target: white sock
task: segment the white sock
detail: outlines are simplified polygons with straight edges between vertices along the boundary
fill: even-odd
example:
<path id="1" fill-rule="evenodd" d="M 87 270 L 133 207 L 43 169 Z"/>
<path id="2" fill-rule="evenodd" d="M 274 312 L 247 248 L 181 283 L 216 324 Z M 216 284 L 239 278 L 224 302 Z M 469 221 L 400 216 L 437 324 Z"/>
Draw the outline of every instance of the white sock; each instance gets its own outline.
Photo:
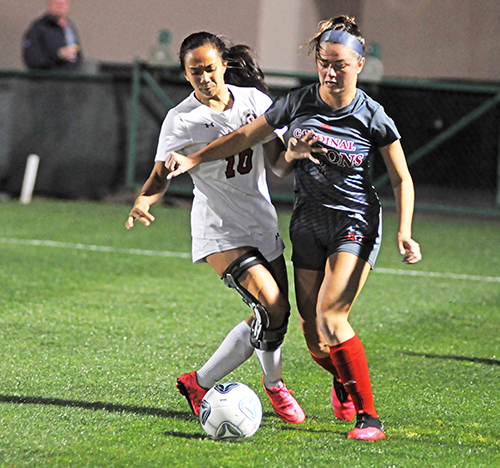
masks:
<path id="1" fill-rule="evenodd" d="M 263 381 L 266 388 L 270 389 L 279 385 L 282 377 L 282 358 L 281 346 L 274 351 L 268 351 L 256 350 L 256 354 L 260 362 L 264 375 Z"/>
<path id="2" fill-rule="evenodd" d="M 214 386 L 216 382 L 224 377 L 237 368 L 252 356 L 254 349 L 250 342 L 250 326 L 244 321 L 238 324 L 231 330 L 217 349 L 209 359 L 197 373 L 198 384 L 204 388 L 208 389 Z"/>

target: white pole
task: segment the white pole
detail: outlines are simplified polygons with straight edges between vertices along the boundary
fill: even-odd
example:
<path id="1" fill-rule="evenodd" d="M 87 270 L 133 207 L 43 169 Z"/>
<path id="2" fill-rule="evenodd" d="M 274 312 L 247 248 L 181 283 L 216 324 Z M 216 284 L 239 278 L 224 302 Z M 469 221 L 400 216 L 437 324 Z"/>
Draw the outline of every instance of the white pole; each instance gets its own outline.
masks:
<path id="1" fill-rule="evenodd" d="M 38 169 L 39 161 L 39 156 L 32 154 L 28 156 L 26 166 L 20 198 L 20 202 L 24 204 L 29 204 L 32 198 L 36 178 Z"/>

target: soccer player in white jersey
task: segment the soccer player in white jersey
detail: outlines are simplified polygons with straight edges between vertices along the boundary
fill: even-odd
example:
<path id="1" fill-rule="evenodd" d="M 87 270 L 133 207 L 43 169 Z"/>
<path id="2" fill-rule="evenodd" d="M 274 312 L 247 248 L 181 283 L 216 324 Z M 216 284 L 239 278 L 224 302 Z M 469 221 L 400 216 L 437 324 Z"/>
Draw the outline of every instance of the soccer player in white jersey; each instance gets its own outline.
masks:
<path id="1" fill-rule="evenodd" d="M 225 159 L 201 166 L 190 173 L 194 183 L 194 198 L 191 216 L 192 246 L 193 263 L 207 262 L 228 286 L 236 290 L 253 311 L 252 316 L 237 325 L 229 333 L 216 351 L 200 369 L 178 376 L 177 387 L 186 398 L 195 414 L 199 414 L 201 401 L 207 390 L 247 360 L 255 351 L 263 370 L 263 385 L 276 413 L 283 421 L 299 425 L 306 419 L 303 411 L 282 380 L 281 346 L 286 332 L 290 310 L 286 269 L 283 253 L 284 245 L 280 236 L 276 211 L 271 202 L 266 181 L 264 155 L 273 166 L 285 145 L 274 131 L 270 137 Z M 230 47 L 219 37 L 203 31 L 189 36 L 182 43 L 179 55 L 181 68 L 195 91 L 168 113 L 161 129 L 154 167 L 131 211 L 126 223 L 129 230 L 137 219 L 147 226 L 155 219 L 149 212 L 151 206 L 163 196 L 169 184 L 164 163 L 169 153 L 173 151 L 188 155 L 197 151 L 219 137 L 235 130 L 263 114 L 273 102 L 268 96 L 262 73 L 248 47 L 240 45 Z"/>
<path id="2" fill-rule="evenodd" d="M 295 202 L 290 227 L 290 236 L 292 241 L 296 299 L 306 342 L 313 360 L 333 375 L 332 406 L 338 419 L 351 420 L 356 416 L 356 427 L 348 433 L 349 438 L 364 440 L 385 439 L 384 428 L 375 409 L 364 346 L 348 321 L 351 309 L 375 262 L 379 250 L 381 234 L 381 207 L 370 178 L 369 160 L 376 151 L 380 151 L 388 170 L 395 195 L 399 218 L 397 246 L 405 263 L 414 264 L 421 260 L 420 245 L 412 239 L 411 231 L 414 203 L 414 188 L 401 145 L 399 131 L 381 105 L 357 88 L 357 77 L 364 64 L 364 40 L 353 18 L 341 16 L 321 23 L 310 43 L 310 51 L 314 53 L 319 82 L 291 92 L 275 101 L 270 109 L 250 124 L 218 140 L 189 158 L 172 152 L 166 163 L 171 177 L 236 152 L 271 134 L 277 128 L 287 126 L 288 130 L 284 137 L 289 149 L 281 155 L 274 167 L 284 174 L 294 168 L 295 178 Z"/>

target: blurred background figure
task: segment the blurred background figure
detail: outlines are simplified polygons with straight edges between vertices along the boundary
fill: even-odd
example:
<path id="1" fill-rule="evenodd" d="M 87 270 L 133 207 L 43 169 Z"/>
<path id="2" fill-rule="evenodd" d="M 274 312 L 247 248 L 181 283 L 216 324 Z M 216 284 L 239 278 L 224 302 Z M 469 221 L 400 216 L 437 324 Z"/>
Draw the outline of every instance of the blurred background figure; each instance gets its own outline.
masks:
<path id="1" fill-rule="evenodd" d="M 380 82 L 384 75 L 384 68 L 383 64 L 381 60 L 380 51 L 380 47 L 378 43 L 372 42 L 374 43 L 369 44 L 366 51 L 365 63 L 361 72 L 358 77 L 361 82 Z"/>
<path id="2" fill-rule="evenodd" d="M 175 53 L 172 49 L 171 38 L 171 33 L 169 29 L 164 29 L 160 31 L 156 42 L 149 52 L 148 63 L 154 66 L 170 66 L 177 65 L 177 58 Z"/>
<path id="3" fill-rule="evenodd" d="M 23 36 L 23 57 L 25 65 L 30 69 L 61 70 L 65 71 L 78 70 L 82 65 L 83 57 L 76 27 L 68 17 L 70 6 L 70 0 L 48 0 L 46 13 L 32 23 Z"/>

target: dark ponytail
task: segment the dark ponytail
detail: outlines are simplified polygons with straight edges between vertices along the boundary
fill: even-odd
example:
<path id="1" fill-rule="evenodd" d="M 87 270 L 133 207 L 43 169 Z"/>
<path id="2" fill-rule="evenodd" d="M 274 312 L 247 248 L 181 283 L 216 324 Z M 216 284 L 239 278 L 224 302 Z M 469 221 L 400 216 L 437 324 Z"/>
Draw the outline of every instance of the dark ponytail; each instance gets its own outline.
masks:
<path id="1" fill-rule="evenodd" d="M 185 58 L 188 52 L 202 46 L 210 45 L 217 51 L 223 62 L 227 62 L 227 67 L 225 75 L 225 83 L 243 87 L 254 87 L 267 94 L 270 93 L 264 79 L 264 75 L 258 64 L 254 53 L 252 49 L 245 45 L 231 45 L 228 40 L 219 36 L 206 32 L 196 32 L 185 38 L 181 45 L 179 56 L 179 60 L 182 72 L 185 72 Z"/>
<path id="2" fill-rule="evenodd" d="M 228 64 L 225 76 L 226 83 L 244 87 L 254 87 L 267 94 L 270 93 L 264 79 L 264 74 L 257 62 L 254 52 L 249 46 L 239 44 L 231 47 L 228 52 L 226 58 Z"/>

